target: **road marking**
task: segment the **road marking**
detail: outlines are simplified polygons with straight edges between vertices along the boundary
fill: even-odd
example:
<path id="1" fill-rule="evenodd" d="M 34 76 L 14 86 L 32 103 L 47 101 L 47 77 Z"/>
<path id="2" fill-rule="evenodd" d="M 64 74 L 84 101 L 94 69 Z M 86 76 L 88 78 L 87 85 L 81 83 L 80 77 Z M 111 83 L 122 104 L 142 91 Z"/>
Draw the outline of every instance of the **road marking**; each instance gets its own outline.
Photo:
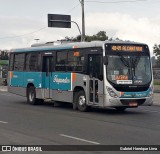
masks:
<path id="1" fill-rule="evenodd" d="M 1 121 L 0 122 L 0 123 L 4 123 L 5 124 L 9 122 Z"/>
<path id="2" fill-rule="evenodd" d="M 100 143 L 87 140 L 75 137 L 63 134 L 60 134 L 60 136 L 61 136 L 73 139 L 82 141 L 94 144 L 100 144 Z"/>

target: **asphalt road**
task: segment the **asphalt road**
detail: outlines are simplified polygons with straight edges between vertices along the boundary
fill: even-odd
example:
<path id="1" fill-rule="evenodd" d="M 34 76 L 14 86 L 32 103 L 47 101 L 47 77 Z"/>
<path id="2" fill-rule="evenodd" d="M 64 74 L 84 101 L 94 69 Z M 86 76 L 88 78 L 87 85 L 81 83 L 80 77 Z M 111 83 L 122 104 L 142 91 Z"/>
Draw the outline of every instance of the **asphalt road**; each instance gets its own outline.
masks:
<path id="1" fill-rule="evenodd" d="M 54 107 L 52 103 L 47 103 L 43 105 L 37 106 L 33 106 L 26 103 L 26 98 L 11 94 L 7 92 L 2 92 L 1 90 L 0 95 L 0 145 L 156 145 L 160 143 L 160 106 L 141 107 L 133 109 L 128 109 L 123 113 L 119 113 L 113 109 L 92 109 L 90 112 L 82 113 L 78 111 L 73 111 L 71 105 L 64 105 L 59 104 Z M 70 153 L 76 153 L 74 152 L 67 152 Z M 85 152 L 88 153 L 93 153 L 93 152 Z M 101 152 L 94 152 L 97 153 Z"/>

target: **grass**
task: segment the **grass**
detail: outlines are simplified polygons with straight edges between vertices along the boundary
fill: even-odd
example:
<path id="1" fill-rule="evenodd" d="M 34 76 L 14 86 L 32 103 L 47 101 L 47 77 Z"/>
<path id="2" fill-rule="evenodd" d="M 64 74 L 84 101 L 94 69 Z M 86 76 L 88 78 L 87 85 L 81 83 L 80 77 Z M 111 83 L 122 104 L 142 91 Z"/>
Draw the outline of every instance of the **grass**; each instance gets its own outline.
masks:
<path id="1" fill-rule="evenodd" d="M 159 85 L 160 87 L 160 79 L 154 79 L 154 85 Z"/>

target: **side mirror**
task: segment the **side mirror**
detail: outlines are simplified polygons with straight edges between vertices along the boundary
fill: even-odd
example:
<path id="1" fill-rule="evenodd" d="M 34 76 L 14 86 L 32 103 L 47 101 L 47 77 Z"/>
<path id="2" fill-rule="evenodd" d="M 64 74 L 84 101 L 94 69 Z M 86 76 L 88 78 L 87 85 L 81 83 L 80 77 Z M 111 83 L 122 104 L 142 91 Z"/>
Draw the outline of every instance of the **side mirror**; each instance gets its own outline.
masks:
<path id="1" fill-rule="evenodd" d="M 108 65 L 108 57 L 106 56 L 107 57 L 103 57 L 103 61 L 104 65 Z"/>

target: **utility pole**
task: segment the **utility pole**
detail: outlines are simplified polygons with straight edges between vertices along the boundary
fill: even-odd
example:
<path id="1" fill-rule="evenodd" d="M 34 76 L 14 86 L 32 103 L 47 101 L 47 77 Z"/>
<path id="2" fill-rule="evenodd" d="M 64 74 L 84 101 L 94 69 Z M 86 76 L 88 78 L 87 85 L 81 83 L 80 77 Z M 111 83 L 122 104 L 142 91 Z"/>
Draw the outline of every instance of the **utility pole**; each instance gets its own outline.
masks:
<path id="1" fill-rule="evenodd" d="M 84 10 L 84 0 L 81 0 L 80 3 L 81 3 L 82 11 L 82 32 L 81 41 L 85 41 L 85 23 Z"/>

